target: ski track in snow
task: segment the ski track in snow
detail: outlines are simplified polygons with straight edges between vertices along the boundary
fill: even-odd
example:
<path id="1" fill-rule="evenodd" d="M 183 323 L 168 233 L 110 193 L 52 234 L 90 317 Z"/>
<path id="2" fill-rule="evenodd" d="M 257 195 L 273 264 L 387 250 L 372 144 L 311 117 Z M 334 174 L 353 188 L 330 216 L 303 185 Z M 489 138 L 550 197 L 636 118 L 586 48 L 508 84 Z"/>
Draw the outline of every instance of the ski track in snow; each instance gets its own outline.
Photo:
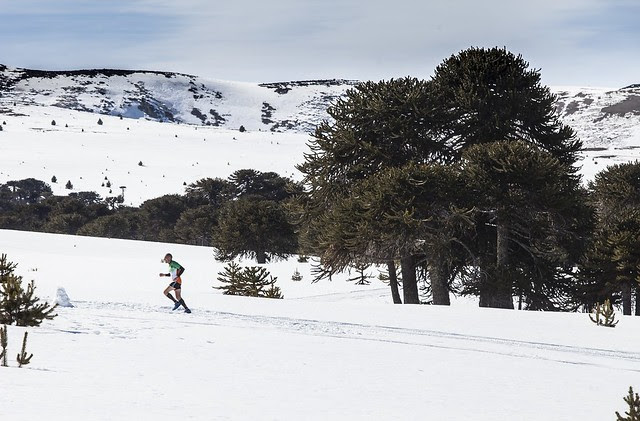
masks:
<path id="1" fill-rule="evenodd" d="M 456 352 L 469 352 L 499 355 L 507 357 L 543 360 L 557 363 L 598 367 L 628 372 L 640 372 L 640 352 L 628 352 L 597 348 L 584 347 L 455 333 L 443 331 L 361 324 L 345 322 L 325 321 L 276 316 L 254 315 L 198 309 L 188 316 L 180 311 L 173 313 L 170 308 L 139 304 L 106 302 L 75 301 L 75 308 L 60 309 L 59 316 L 69 321 L 70 325 L 67 329 L 51 327 L 42 329 L 45 334 L 47 330 L 72 334 L 107 334 L 115 338 L 130 339 L 139 336 L 142 332 L 157 330 L 159 317 L 169 329 L 175 329 L 178 324 L 182 329 L 191 326 L 217 326 L 253 329 L 271 329 L 297 334 L 352 340 L 374 341 L 383 343 L 444 349 Z M 127 319 L 129 327 L 124 328 L 122 321 Z M 134 313 L 154 315 L 145 317 Z"/>

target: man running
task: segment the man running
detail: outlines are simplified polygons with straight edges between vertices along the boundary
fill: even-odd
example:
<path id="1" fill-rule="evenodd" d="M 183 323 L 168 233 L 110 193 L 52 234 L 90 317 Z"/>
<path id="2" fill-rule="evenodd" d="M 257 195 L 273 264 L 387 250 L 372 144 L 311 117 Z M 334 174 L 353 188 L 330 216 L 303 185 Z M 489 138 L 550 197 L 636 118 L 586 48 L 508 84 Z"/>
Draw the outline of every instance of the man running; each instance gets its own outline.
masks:
<path id="1" fill-rule="evenodd" d="M 165 295 L 174 302 L 173 310 L 178 309 L 181 305 L 185 308 L 185 313 L 191 313 L 191 310 L 187 306 L 181 296 L 181 285 L 182 281 L 180 276 L 184 271 L 184 269 L 178 262 L 174 261 L 171 254 L 167 253 L 162 261 L 169 264 L 170 273 L 160 273 L 159 277 L 170 276 L 172 281 L 164 291 Z M 175 290 L 176 298 L 174 298 L 170 292 Z"/>

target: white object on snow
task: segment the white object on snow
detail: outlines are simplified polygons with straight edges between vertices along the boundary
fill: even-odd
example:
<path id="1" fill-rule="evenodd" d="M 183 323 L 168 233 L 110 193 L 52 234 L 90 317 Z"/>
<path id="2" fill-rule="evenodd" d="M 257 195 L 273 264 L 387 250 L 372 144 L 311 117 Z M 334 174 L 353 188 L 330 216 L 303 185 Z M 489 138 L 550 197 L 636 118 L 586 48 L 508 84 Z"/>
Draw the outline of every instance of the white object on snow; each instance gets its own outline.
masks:
<path id="1" fill-rule="evenodd" d="M 56 295 L 56 299 L 55 301 L 59 307 L 74 307 L 71 302 L 68 295 L 63 287 L 59 287 L 57 290 Z"/>

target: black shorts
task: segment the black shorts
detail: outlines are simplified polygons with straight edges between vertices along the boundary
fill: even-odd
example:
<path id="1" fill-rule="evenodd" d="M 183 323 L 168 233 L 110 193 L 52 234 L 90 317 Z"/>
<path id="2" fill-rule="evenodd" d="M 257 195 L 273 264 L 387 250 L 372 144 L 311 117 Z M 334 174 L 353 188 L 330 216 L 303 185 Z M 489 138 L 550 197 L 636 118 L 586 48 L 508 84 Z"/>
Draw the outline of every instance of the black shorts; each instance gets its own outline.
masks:
<path id="1" fill-rule="evenodd" d="M 181 284 L 177 282 L 174 281 L 169 284 L 169 287 L 171 287 L 175 289 L 181 289 Z"/>

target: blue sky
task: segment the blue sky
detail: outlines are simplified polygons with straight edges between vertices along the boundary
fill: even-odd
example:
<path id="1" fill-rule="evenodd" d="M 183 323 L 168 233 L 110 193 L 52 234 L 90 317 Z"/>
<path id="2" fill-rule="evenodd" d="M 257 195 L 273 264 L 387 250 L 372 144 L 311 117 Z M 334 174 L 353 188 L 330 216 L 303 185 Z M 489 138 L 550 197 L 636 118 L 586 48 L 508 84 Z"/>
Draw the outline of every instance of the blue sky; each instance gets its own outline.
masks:
<path id="1" fill-rule="evenodd" d="M 437 64 L 447 57 L 471 46 L 504 46 L 528 60 L 533 68 L 541 69 L 545 84 L 619 87 L 640 81 L 640 1 L 634 0 L 386 0 L 238 0 L 221 2 L 206 0 L 0 0 L 0 63 L 12 66 L 42 69 L 118 68 L 176 71 L 216 79 L 258 82 L 334 77 L 363 80 L 376 80 L 409 75 L 428 79 Z"/>

